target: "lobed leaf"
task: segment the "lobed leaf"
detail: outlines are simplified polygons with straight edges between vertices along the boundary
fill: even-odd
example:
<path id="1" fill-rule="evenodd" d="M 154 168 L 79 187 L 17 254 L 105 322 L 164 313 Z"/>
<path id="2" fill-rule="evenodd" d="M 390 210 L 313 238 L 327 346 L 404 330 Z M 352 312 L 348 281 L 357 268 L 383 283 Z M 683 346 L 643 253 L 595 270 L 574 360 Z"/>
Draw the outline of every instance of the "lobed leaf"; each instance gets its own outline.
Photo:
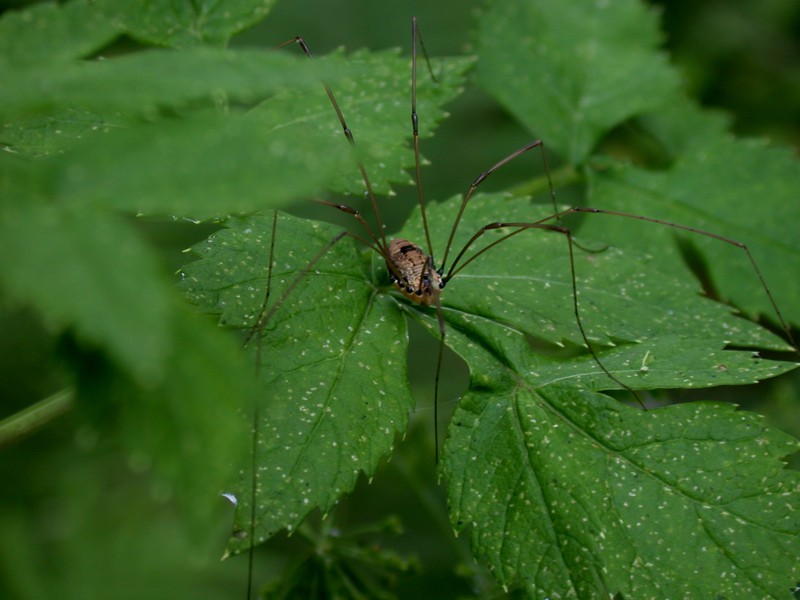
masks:
<path id="1" fill-rule="evenodd" d="M 253 473 L 243 467 L 237 491 L 236 534 L 229 541 L 228 552 L 237 553 L 285 528 L 292 532 L 315 507 L 327 513 L 342 494 L 351 491 L 360 473 L 373 474 L 380 459 L 392 449 L 395 437 L 406 429 L 408 412 L 414 404 L 407 383 L 406 363 L 407 341 L 404 318 L 391 301 L 378 293 L 349 237 L 333 246 L 284 302 L 283 294 L 318 251 L 325 248 L 335 236 L 336 228 L 280 215 L 277 225 L 270 307 L 277 307 L 260 338 L 252 341 L 252 353 L 264 391 L 258 405 L 254 514 L 251 501 Z M 206 311 L 219 314 L 223 324 L 244 328 L 254 326 L 264 298 L 272 239 L 272 218 L 256 216 L 229 222 L 228 227 L 196 249 L 204 259 L 184 267 L 184 286 L 190 298 Z M 254 538 L 248 536 L 252 525 Z"/>
<path id="2" fill-rule="evenodd" d="M 452 522 L 458 531 L 469 527 L 474 551 L 486 558 L 503 586 L 521 584 L 531 598 L 623 595 L 627 597 L 783 597 L 787 592 L 787 582 L 797 577 L 797 517 L 791 503 L 796 503 L 800 486 L 797 473 L 783 469 L 781 457 L 798 449 L 797 441 L 763 424 L 757 416 L 737 411 L 730 405 L 694 403 L 643 412 L 598 395 L 557 384 L 543 388 L 526 376 L 521 364 L 504 379 L 485 380 L 462 399 L 451 421 L 443 471 L 448 475 Z"/>

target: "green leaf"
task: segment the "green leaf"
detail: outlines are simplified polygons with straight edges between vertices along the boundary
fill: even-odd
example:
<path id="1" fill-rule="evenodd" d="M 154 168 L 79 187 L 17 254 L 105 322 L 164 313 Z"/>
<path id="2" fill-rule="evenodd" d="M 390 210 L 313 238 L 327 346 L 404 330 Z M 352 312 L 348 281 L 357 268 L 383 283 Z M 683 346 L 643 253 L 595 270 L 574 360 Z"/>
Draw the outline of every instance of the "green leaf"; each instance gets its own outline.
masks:
<path id="1" fill-rule="evenodd" d="M 796 506 L 800 481 L 796 472 L 785 470 L 780 458 L 798 449 L 798 442 L 766 425 L 755 415 L 737 411 L 730 405 L 695 403 L 644 412 L 623 406 L 601 395 L 582 393 L 559 384 L 541 390 L 536 382 L 521 376 L 523 364 L 505 379 L 494 379 L 464 396 L 452 418 L 443 470 L 448 475 L 452 522 L 458 531 L 469 526 L 474 550 L 487 559 L 503 586 L 522 585 L 530 598 L 612 596 L 620 592 L 624 597 L 785 597 L 789 583 L 799 575 L 796 558 L 798 551 Z"/>
<path id="2" fill-rule="evenodd" d="M 676 92 L 678 78 L 657 48 L 661 40 L 654 11 L 633 0 L 602 3 L 581 0 L 560 3 L 556 10 L 551 3 L 539 1 L 505 2 L 482 15 L 478 34 L 479 54 L 478 78 L 483 88 L 509 110 L 522 125 L 545 141 L 548 147 L 572 164 L 583 162 L 601 137 L 611 128 L 631 117 L 653 109 L 667 106 Z"/>
<path id="3" fill-rule="evenodd" d="M 163 46 L 184 47 L 206 44 L 224 45 L 233 35 L 257 23 L 267 16 L 275 0 L 228 0 L 223 3 L 212 0 L 205 0 L 189 2 L 174 2 L 163 0 L 99 0 L 96 4 L 99 11 L 108 13 L 109 17 L 114 19 L 120 28 L 132 37 L 146 43 Z"/>
<path id="4" fill-rule="evenodd" d="M 310 196 L 319 191 L 325 181 L 352 164 L 353 158 L 344 140 L 319 135 L 314 129 L 302 124 L 277 128 L 269 121 L 265 122 L 256 113 L 223 115 L 200 112 L 179 120 L 138 125 L 110 133 L 104 138 L 76 147 L 73 152 L 54 161 L 51 176 L 56 182 L 56 196 L 71 206 L 91 208 L 109 207 L 138 214 L 182 215 L 201 220 L 208 220 L 230 212 L 244 212 L 285 205 L 301 196 Z"/>

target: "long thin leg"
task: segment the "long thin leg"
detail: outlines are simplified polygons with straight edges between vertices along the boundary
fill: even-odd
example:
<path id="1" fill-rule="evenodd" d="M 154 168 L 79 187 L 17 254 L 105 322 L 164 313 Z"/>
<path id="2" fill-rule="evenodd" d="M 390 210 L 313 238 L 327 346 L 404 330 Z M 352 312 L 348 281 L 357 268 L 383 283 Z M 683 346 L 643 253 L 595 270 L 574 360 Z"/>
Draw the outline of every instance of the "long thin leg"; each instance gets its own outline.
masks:
<path id="1" fill-rule="evenodd" d="M 421 49 L 432 80 L 436 80 L 424 42 L 418 26 L 417 18 L 412 16 L 412 44 L 411 118 L 415 165 L 415 177 L 418 197 L 429 256 L 433 256 L 432 244 L 426 214 L 424 196 L 421 177 L 421 165 L 419 141 L 419 119 L 417 111 L 417 43 Z M 366 169 L 361 161 L 357 159 L 358 165 L 367 190 L 379 230 L 377 236 L 358 210 L 346 205 L 323 201 L 318 202 L 349 214 L 358 220 L 371 242 L 364 240 L 357 235 L 350 235 L 377 251 L 383 257 L 388 269 L 398 280 L 402 279 L 402 274 L 398 272 L 389 255 L 384 229 L 377 203 Z M 354 136 L 347 123 L 333 92 L 328 84 L 323 82 L 324 89 L 336 113 L 345 135 L 350 144 L 355 146 Z M 442 337 L 437 365 L 434 399 L 434 413 L 438 413 L 438 403 L 439 381 L 443 351 L 445 323 L 439 306 L 437 311 Z M 282 47 L 296 42 L 310 59 L 314 56 L 303 38 L 298 36 L 280 45 Z M 435 427 L 436 449 L 436 458 L 438 463 L 438 419 Z M 426 267 L 433 271 L 432 258 L 430 266 Z M 259 322 L 263 315 L 259 315 Z"/>
<path id="2" fill-rule="evenodd" d="M 449 236 L 440 269 L 445 269 L 450 250 L 452 246 L 456 231 L 469 201 L 479 185 L 493 173 L 508 163 L 520 156 L 535 148 L 539 148 L 541 152 L 550 196 L 553 207 L 554 213 L 558 212 L 549 164 L 544 144 L 541 140 L 535 140 L 523 146 L 502 159 L 485 171 L 480 174 L 471 184 L 467 192 L 464 196 Z M 453 265 L 457 263 L 457 258 Z"/>
<path id="3" fill-rule="evenodd" d="M 431 79 L 435 82 L 436 80 L 424 42 L 418 26 L 417 18 L 413 16 L 412 21 L 412 67 L 411 110 L 412 132 L 415 162 L 415 176 L 418 199 L 428 251 L 428 261 L 426 265 L 426 269 L 433 271 L 433 249 L 427 217 L 422 182 L 419 136 L 419 120 L 417 110 L 417 40 L 421 47 Z M 440 340 L 437 358 L 434 386 L 434 429 L 435 463 L 439 462 L 438 408 L 441 372 L 445 341 L 446 329 L 441 303 L 437 297 L 435 301 L 435 306 L 440 334 Z"/>
<path id="4" fill-rule="evenodd" d="M 419 120 L 417 110 L 417 39 L 423 52 L 432 81 L 436 81 L 422 37 L 418 27 L 417 19 L 414 15 L 412 19 L 412 74 L 411 97 L 411 111 L 412 131 L 415 162 L 415 176 L 418 199 L 429 256 L 433 256 L 433 248 L 429 231 L 422 185 L 419 134 Z"/>
<path id="5" fill-rule="evenodd" d="M 438 410 L 439 397 L 440 377 L 442 367 L 446 330 L 446 326 L 444 318 L 443 310 L 438 296 L 435 301 L 435 306 L 440 335 L 440 342 L 438 350 L 434 386 L 434 433 L 435 455 L 435 463 L 438 464 L 439 458 Z"/>
<path id="6" fill-rule="evenodd" d="M 366 188 L 367 194 L 371 203 L 381 241 L 379 245 L 385 250 L 388 246 L 386 240 L 384 228 L 378 207 L 377 202 L 370 180 L 363 162 L 356 155 L 356 161 Z M 339 120 L 344 134 L 351 146 L 355 147 L 355 140 L 352 132 L 348 125 L 330 86 L 324 80 L 322 84 Z M 302 37 L 298 36 L 279 45 L 278 48 L 281 48 L 292 43 L 297 43 L 309 59 L 314 57 L 308 45 Z"/>
<path id="7" fill-rule="evenodd" d="M 265 294 L 261 306 L 260 311 L 255 320 L 255 324 L 250 330 L 242 346 L 247 346 L 252 337 L 259 329 L 264 318 L 264 314 L 267 306 L 268 306 L 271 293 L 271 287 L 274 259 L 275 242 L 276 238 L 278 210 L 273 210 L 273 217 L 269 253 L 267 272 L 267 284 L 265 288 Z M 256 365 L 257 375 L 260 368 L 260 355 Z"/>
<path id="8" fill-rule="evenodd" d="M 377 238 L 373 230 L 357 209 L 341 203 L 335 203 L 325 200 L 313 200 L 315 203 L 333 208 L 349 215 L 356 219 L 366 233 L 370 241 L 364 239 L 352 233 L 350 235 L 382 256 L 387 263 L 391 260 L 387 250 L 381 245 L 381 241 Z"/>
<path id="9" fill-rule="evenodd" d="M 246 599 L 250 600 L 252 593 L 254 558 L 253 546 L 255 533 L 255 510 L 257 495 L 256 485 L 258 433 L 258 427 L 260 420 L 259 402 L 255 401 L 253 407 L 251 442 L 252 447 L 250 471 L 251 477 L 251 486 L 250 503 L 251 511 L 250 518 L 249 537 L 251 545 L 248 555 L 248 583 Z M 256 329 L 260 325 L 270 298 L 274 260 L 274 255 L 277 226 L 278 211 L 274 209 L 272 223 L 267 272 L 267 283 L 265 289 L 265 294 L 259 314 L 256 320 L 256 326 L 252 329 L 245 342 L 245 346 Z M 256 363 L 256 376 L 260 372 L 261 364 L 261 345 L 259 344 Z"/>
<path id="10" fill-rule="evenodd" d="M 299 284 L 332 247 L 349 234 L 346 230 L 338 234 L 322 247 L 296 275 L 271 307 L 267 308 L 271 294 L 275 244 L 277 229 L 277 211 L 273 211 L 273 215 L 267 273 L 267 281 L 264 298 L 260 311 L 243 345 L 247 346 L 254 336 L 258 336 L 259 340 L 256 350 L 256 375 L 260 372 L 262 361 L 262 340 L 264 331 L 269 322 L 276 312 Z M 257 487 L 257 451 L 259 439 L 259 433 L 260 413 L 257 401 L 253 407 L 252 427 L 251 478 L 249 538 L 251 545 L 248 554 L 248 585 L 246 599 L 250 599 L 252 594 L 256 515 Z"/>

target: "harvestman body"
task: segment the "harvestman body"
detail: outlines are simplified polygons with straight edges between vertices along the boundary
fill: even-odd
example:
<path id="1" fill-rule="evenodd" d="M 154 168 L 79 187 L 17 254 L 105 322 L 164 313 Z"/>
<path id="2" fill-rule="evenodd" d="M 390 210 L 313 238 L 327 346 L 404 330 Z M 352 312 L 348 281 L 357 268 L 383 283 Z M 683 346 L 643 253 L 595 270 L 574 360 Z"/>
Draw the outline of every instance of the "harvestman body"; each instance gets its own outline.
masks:
<path id="1" fill-rule="evenodd" d="M 437 303 L 444 284 L 441 274 L 435 269 L 432 258 L 426 255 L 422 249 L 405 239 L 395 239 L 389 245 L 389 258 L 395 269 L 390 269 L 390 277 L 393 284 L 407 299 L 425 306 Z"/>

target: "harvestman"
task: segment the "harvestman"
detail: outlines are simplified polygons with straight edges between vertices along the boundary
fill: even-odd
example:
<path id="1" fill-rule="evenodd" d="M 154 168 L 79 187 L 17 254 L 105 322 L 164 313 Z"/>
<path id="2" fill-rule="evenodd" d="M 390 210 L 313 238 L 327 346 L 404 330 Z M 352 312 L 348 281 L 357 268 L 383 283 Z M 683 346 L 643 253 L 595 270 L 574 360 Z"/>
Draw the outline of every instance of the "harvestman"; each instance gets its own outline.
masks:
<path id="1" fill-rule="evenodd" d="M 417 45 L 421 46 L 431 78 L 435 79 L 415 17 L 412 17 L 412 46 L 411 110 L 412 134 L 415 162 L 415 180 L 427 251 L 406 238 L 387 241 L 376 197 L 363 161 L 356 159 L 377 226 L 377 234 L 358 210 L 346 205 L 320 200 L 314 201 L 348 214 L 358 221 L 369 239 L 343 231 L 322 248 L 296 276 L 273 305 L 267 311 L 272 264 L 270 260 L 266 295 L 260 311 L 245 343 L 263 332 L 271 317 L 302 280 L 335 244 L 349 235 L 372 249 L 384 259 L 393 286 L 407 299 L 417 304 L 435 307 L 441 339 L 435 378 L 434 419 L 438 423 L 438 389 L 446 330 L 440 296 L 449 281 L 483 253 L 524 231 L 532 229 L 548 230 L 564 235 L 568 242 L 574 316 L 583 342 L 600 369 L 612 380 L 639 400 L 635 392 L 611 373 L 600 360 L 588 338 L 580 316 L 574 261 L 574 240 L 570 229 L 561 224 L 561 218 L 574 213 L 603 214 L 648 222 L 712 238 L 738 248 L 745 253 L 790 343 L 797 348 L 791 332 L 749 248 L 742 242 L 693 227 L 640 215 L 588 207 L 573 207 L 558 212 L 543 140 L 535 140 L 512 152 L 475 178 L 464 196 L 448 237 L 441 265 L 435 266 L 422 189 L 416 90 L 417 74 Z M 478 229 L 456 255 L 448 269 L 447 264 L 459 224 L 470 200 L 482 182 L 503 166 L 537 147 L 541 152 L 551 201 L 554 209 L 552 214 L 533 222 L 491 222 Z M 323 82 L 323 86 L 349 143 L 354 146 L 356 142 L 330 86 Z M 502 229 L 511 230 L 467 257 L 468 250 L 488 231 Z M 296 42 L 310 59 L 313 55 L 305 40 L 299 36 L 281 44 L 279 49 Z M 438 427 L 435 431 L 435 445 L 438 458 Z M 271 242 L 274 248 L 274 230 Z"/>
<path id="2" fill-rule="evenodd" d="M 798 353 L 797 344 L 749 248 L 742 242 L 693 227 L 654 218 L 616 211 L 585 207 L 574 207 L 558 211 L 544 145 L 541 140 L 532 141 L 503 158 L 473 180 L 464 196 L 450 232 L 441 263 L 437 268 L 434 260 L 422 189 L 419 141 L 419 121 L 417 111 L 417 45 L 421 48 L 431 77 L 436 80 L 414 16 L 412 24 L 411 122 L 415 165 L 415 179 L 427 251 L 407 239 L 387 241 L 375 194 L 364 164 L 360 159 L 356 159 L 376 223 L 376 229 L 372 228 L 359 211 L 349 206 L 320 200 L 315 201 L 343 212 L 358 220 L 367 238 L 344 231 L 325 244 L 288 284 L 278 299 L 269 307 L 277 212 L 273 218 L 266 291 L 263 303 L 245 342 L 249 343 L 255 335 L 261 338 L 267 325 L 280 306 L 332 247 L 346 236 L 351 236 L 375 251 L 384 260 L 393 286 L 409 301 L 425 306 L 433 306 L 436 312 L 440 336 L 434 387 L 434 421 L 438 424 L 438 406 L 439 384 L 446 330 L 440 297 L 448 283 L 462 270 L 484 253 L 512 237 L 531 229 L 551 231 L 565 236 L 567 241 L 571 283 L 572 309 L 581 338 L 596 364 L 611 380 L 628 391 L 641 403 L 636 392 L 612 374 L 603 364 L 589 340 L 580 315 L 574 256 L 574 242 L 571 230 L 562 224 L 561 218 L 574 213 L 602 214 L 648 222 L 708 237 L 733 246 L 744 252 L 763 289 L 788 340 Z M 554 213 L 539 220 L 528 222 L 491 222 L 478 229 L 455 255 L 452 264 L 448 263 L 457 229 L 470 200 L 480 184 L 501 167 L 537 147 L 541 153 Z M 323 86 L 349 144 L 355 146 L 355 140 L 330 86 L 323 82 Z M 469 251 L 482 236 L 491 230 L 507 230 L 503 235 L 468 255 Z M 313 53 L 301 36 L 280 44 L 279 49 L 295 42 L 299 45 L 310 59 Z M 438 461 L 438 425 L 435 429 L 435 453 Z M 254 425 L 253 436 L 256 443 L 257 429 Z M 251 508 L 255 508 L 255 498 L 251 498 Z M 251 486 L 254 496 L 256 486 Z M 252 569 L 252 545 L 250 559 Z M 256 467 L 254 458 L 253 473 Z"/>

